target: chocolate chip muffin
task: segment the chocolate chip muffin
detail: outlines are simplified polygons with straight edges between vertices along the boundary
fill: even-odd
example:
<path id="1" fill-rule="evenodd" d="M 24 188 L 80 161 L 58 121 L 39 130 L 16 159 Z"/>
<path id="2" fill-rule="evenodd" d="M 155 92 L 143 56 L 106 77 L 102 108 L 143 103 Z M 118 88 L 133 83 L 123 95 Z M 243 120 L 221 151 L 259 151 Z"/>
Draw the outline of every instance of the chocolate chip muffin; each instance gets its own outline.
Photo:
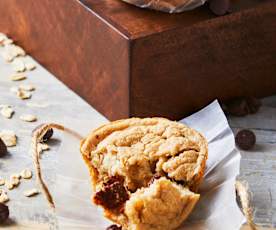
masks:
<path id="1" fill-rule="evenodd" d="M 123 227 L 123 229 L 138 230 L 165 230 L 176 229 L 188 216 L 201 196 L 196 193 L 203 176 L 208 153 L 206 140 L 201 134 L 183 124 L 162 118 L 132 118 L 117 121 L 104 125 L 92 132 L 81 144 L 82 155 L 90 171 L 94 193 L 93 198 L 94 203 L 103 207 L 107 217 Z"/>

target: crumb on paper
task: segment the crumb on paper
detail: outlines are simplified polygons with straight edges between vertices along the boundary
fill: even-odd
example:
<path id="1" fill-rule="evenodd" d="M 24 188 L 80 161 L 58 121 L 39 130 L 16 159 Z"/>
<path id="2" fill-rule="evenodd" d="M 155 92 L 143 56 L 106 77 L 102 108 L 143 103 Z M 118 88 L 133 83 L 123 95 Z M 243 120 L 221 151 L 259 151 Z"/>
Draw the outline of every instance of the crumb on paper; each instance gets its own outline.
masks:
<path id="1" fill-rule="evenodd" d="M 20 116 L 20 118 L 22 121 L 29 122 L 33 122 L 37 121 L 37 117 L 34 115 L 28 114 L 24 114 Z"/>
<path id="2" fill-rule="evenodd" d="M 33 96 L 32 95 L 29 91 L 21 90 L 20 87 L 16 94 L 18 98 L 22 99 L 23 100 L 29 99 Z"/>
<path id="3" fill-rule="evenodd" d="M 14 113 L 14 111 L 10 106 L 6 106 L 2 108 L 1 111 L 1 115 L 6 118 L 9 119 L 11 119 Z"/>
<path id="4" fill-rule="evenodd" d="M 35 196 L 35 195 L 39 194 L 39 191 L 35 188 L 32 189 L 24 191 L 24 196 L 29 197 Z"/>
<path id="5" fill-rule="evenodd" d="M 26 79 L 27 78 L 26 74 L 22 73 L 17 73 L 15 74 L 14 74 L 10 77 L 12 81 L 21 81 Z"/>
<path id="6" fill-rule="evenodd" d="M 14 132 L 10 130 L 2 130 L 0 133 L 0 137 L 3 141 L 7 147 L 9 147 L 16 146 L 17 142 L 17 138 Z"/>
<path id="7" fill-rule="evenodd" d="M 29 169 L 25 169 L 21 171 L 20 174 L 23 179 L 31 179 L 32 177 L 32 171 Z"/>

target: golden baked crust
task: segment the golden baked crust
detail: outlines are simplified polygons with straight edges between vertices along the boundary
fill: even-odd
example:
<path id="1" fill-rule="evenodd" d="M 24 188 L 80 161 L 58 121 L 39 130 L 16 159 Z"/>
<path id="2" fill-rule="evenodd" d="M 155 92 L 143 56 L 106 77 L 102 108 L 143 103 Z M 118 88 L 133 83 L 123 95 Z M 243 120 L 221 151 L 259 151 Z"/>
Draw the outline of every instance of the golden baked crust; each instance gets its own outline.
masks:
<path id="1" fill-rule="evenodd" d="M 198 195 L 191 192 L 185 194 L 185 196 L 190 198 L 184 202 L 180 195 L 177 202 L 182 206 L 189 207 L 189 212 L 184 208 L 185 214 L 178 213 L 175 222 L 177 224 L 164 227 L 167 224 L 157 226 L 157 223 L 147 225 L 146 217 L 142 218 L 141 223 L 134 220 L 135 214 L 133 214 L 137 203 L 133 202 L 140 198 L 142 203 L 149 197 L 155 197 L 149 195 L 149 191 L 160 191 L 156 188 L 166 187 L 170 191 L 187 190 L 196 191 L 203 177 L 206 162 L 208 153 L 207 148 L 207 142 L 201 134 L 183 124 L 162 118 L 130 118 L 109 123 L 100 127 L 92 132 L 81 144 L 81 151 L 84 159 L 89 168 L 91 176 L 93 188 L 95 192 L 103 191 L 104 186 L 113 186 L 111 182 L 106 182 L 113 177 L 120 177 L 129 197 L 124 206 L 120 208 L 120 211 L 105 208 L 105 215 L 109 218 L 129 229 L 173 229 L 179 225 L 187 216 L 198 199 Z M 152 178 L 157 175 L 159 179 L 154 180 L 152 184 Z M 152 206 L 152 200 L 146 204 Z M 173 214 L 172 210 L 167 215 Z M 169 220 L 166 216 L 163 220 Z M 141 213 L 136 215 L 141 217 Z M 161 209 L 163 205 L 159 205 Z"/>

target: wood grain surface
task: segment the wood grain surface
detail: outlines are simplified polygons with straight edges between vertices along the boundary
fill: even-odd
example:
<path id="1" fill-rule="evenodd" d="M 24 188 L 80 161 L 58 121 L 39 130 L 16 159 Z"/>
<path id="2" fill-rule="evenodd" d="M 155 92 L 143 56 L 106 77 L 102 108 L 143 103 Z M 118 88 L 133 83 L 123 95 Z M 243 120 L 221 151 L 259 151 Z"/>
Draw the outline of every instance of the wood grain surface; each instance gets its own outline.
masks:
<path id="1" fill-rule="evenodd" d="M 173 119 L 179 119 L 202 107 L 214 99 L 227 100 L 234 97 L 251 95 L 260 96 L 267 96 L 276 92 L 276 60 L 275 56 L 276 50 L 275 38 L 276 34 L 276 2 L 272 0 L 258 0 L 234 1 L 234 13 L 220 17 L 213 16 L 206 6 L 181 14 L 172 15 L 146 10 L 142 10 L 117 0 L 85 0 L 81 2 L 76 0 L 42 1 L 30 0 L 26 1 L 14 0 L 1 0 L 0 5 L 0 30 L 17 38 L 18 43 L 24 46 L 38 60 L 68 86 L 111 120 L 135 116 L 164 116 Z"/>

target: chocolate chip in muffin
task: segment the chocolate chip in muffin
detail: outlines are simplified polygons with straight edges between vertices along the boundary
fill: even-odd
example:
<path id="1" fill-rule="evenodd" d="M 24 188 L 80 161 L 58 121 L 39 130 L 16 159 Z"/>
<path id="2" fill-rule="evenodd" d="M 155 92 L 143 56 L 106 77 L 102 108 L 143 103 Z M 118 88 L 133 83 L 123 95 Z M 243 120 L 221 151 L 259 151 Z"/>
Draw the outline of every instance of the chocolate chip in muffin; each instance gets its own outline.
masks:
<path id="1" fill-rule="evenodd" d="M 128 192 L 127 191 L 123 183 L 123 179 L 122 178 L 118 176 L 113 176 L 115 177 L 111 177 L 108 181 L 103 184 L 103 189 L 95 194 L 94 198 L 94 202 L 98 205 L 100 205 L 104 207 L 105 208 L 112 210 L 116 209 L 120 209 L 123 205 L 129 198 Z"/>
<path id="2" fill-rule="evenodd" d="M 6 145 L 0 137 L 0 157 L 2 157 L 6 155 L 7 153 L 7 146 Z"/>
<path id="3" fill-rule="evenodd" d="M 230 11 L 230 0 L 209 0 L 209 7 L 210 9 L 215 15 L 220 16 L 224 15 L 228 13 L 230 13 L 231 9 Z"/>
<path id="4" fill-rule="evenodd" d="M 51 138 L 53 135 L 53 129 L 52 128 L 48 130 L 47 131 L 44 135 L 41 140 L 41 142 L 47 142 L 50 138 L 51 140 Z M 45 124 L 42 124 L 38 126 L 31 132 L 33 133 L 44 125 Z"/>
<path id="5" fill-rule="evenodd" d="M 8 206 L 4 205 L 6 204 L 0 203 L 0 224 L 2 224 L 6 222 L 9 217 L 9 210 Z"/>
<path id="6" fill-rule="evenodd" d="M 256 142 L 256 137 L 254 133 L 250 130 L 245 129 L 240 131 L 236 134 L 235 140 L 236 144 L 240 149 L 245 150 L 249 150 L 253 148 Z"/>
<path id="7" fill-rule="evenodd" d="M 106 230 L 122 230 L 122 227 L 121 226 L 113 225 L 112 225 L 108 227 L 107 226 Z"/>

